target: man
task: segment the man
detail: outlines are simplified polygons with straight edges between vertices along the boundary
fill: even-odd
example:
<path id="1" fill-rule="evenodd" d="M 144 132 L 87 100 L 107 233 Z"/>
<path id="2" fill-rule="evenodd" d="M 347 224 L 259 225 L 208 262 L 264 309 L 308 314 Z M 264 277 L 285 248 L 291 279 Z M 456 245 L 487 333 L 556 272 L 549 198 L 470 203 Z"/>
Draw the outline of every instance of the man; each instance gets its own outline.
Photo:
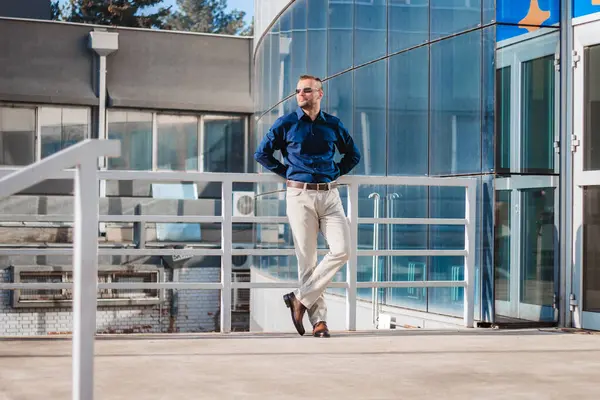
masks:
<path id="1" fill-rule="evenodd" d="M 330 337 L 326 321 L 327 309 L 322 295 L 335 274 L 348 260 L 350 236 L 348 222 L 344 213 L 336 182 L 337 178 L 351 171 L 360 161 L 360 154 L 351 137 L 338 118 L 321 111 L 320 104 L 323 97 L 322 81 L 315 76 L 304 75 L 299 78 L 296 91 L 297 110 L 278 119 L 263 139 L 254 156 L 261 165 L 286 179 L 286 211 L 293 236 L 301 286 L 297 291 L 284 295 L 284 302 L 290 309 L 293 323 L 299 334 L 304 335 L 303 316 L 307 310 L 313 329 L 313 337 Z M 317 266 L 317 240 L 319 231 L 324 235 L 330 251 Z M 276 150 L 281 150 L 285 165 L 278 161 L 273 155 Z M 338 164 L 334 159 L 336 148 L 344 156 Z"/>

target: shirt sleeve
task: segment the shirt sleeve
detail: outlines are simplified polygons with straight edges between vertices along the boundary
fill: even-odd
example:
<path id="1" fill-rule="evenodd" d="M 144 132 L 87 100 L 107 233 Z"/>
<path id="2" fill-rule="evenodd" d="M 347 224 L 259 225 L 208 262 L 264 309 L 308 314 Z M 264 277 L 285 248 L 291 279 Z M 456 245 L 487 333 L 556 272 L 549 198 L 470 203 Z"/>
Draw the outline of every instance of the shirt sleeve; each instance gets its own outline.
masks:
<path id="1" fill-rule="evenodd" d="M 276 150 L 281 150 L 285 151 L 285 142 L 283 133 L 283 129 L 281 129 L 281 124 L 276 123 L 263 138 L 256 151 L 254 154 L 254 159 L 260 164 L 269 170 L 284 178 L 287 178 L 286 173 L 288 167 L 275 158 L 273 155 Z"/>
<path id="2" fill-rule="evenodd" d="M 349 173 L 359 162 L 361 158 L 360 152 L 346 128 L 343 125 L 341 121 L 338 121 L 338 128 L 339 136 L 337 148 L 340 153 L 343 157 L 338 164 L 337 164 L 340 172 L 340 176 Z"/>

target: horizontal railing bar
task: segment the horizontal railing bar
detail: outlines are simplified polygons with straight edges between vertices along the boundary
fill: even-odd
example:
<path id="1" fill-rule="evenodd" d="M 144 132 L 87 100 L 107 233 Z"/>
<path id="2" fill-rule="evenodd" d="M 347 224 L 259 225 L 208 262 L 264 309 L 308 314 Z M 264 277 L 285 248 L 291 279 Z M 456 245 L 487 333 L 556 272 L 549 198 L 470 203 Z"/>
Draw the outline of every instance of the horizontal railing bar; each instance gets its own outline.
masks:
<path id="1" fill-rule="evenodd" d="M 98 289 L 126 289 L 130 290 L 135 289 L 178 289 L 182 290 L 193 289 L 218 290 L 222 289 L 223 285 L 219 282 L 167 282 L 153 283 L 146 282 L 142 283 L 98 283 Z"/>
<path id="2" fill-rule="evenodd" d="M 222 223 L 222 216 L 188 216 L 154 215 L 99 215 L 99 222 L 111 222 L 132 223 L 136 222 L 159 223 Z M 422 225 L 466 225 L 467 219 L 421 218 L 358 218 L 358 224 L 375 224 Z M 18 214 L 0 214 L 0 222 L 74 222 L 74 215 L 40 215 Z M 232 223 L 270 223 L 285 224 L 289 222 L 287 217 L 232 217 Z"/>
<path id="3" fill-rule="evenodd" d="M 178 171 L 126 171 L 104 170 L 98 171 L 99 179 L 104 180 L 135 180 L 158 181 L 213 182 L 226 181 L 252 183 L 285 183 L 282 179 L 273 174 L 243 173 L 221 173 Z M 364 185 L 409 186 L 433 187 L 437 186 L 448 187 L 469 187 L 472 178 L 461 178 L 453 177 L 449 178 L 437 177 L 378 176 L 364 176 L 354 175 L 341 177 L 337 182 L 343 185 L 352 182 Z M 67 169 L 52 174 L 51 179 L 74 179 L 74 169 Z M 0 167 L 0 178 L 23 168 L 15 167 Z"/>
<path id="4" fill-rule="evenodd" d="M 102 256 L 157 256 L 176 255 L 183 256 L 187 255 L 192 256 L 218 256 L 222 254 L 222 249 L 199 249 L 195 248 L 191 249 L 152 249 L 146 248 L 142 249 L 128 248 L 99 248 L 98 254 Z M 65 247 L 63 248 L 0 248 L 0 256 L 38 255 L 42 256 L 61 255 L 72 255 L 73 251 L 72 247 Z"/>
<path id="5" fill-rule="evenodd" d="M 465 287 L 466 283 L 463 281 L 405 281 L 399 282 L 385 281 L 380 282 L 357 282 L 357 287 L 360 288 L 414 288 L 437 287 Z"/>
<path id="6" fill-rule="evenodd" d="M 242 248 L 237 250 L 234 243 L 232 251 L 232 255 L 237 256 L 247 255 L 252 256 L 288 256 L 295 255 L 295 251 L 293 248 L 285 249 L 248 249 Z M 326 254 L 329 250 L 319 249 L 318 252 L 320 254 Z"/>
<path id="7" fill-rule="evenodd" d="M 232 288 L 245 289 L 267 289 L 290 288 L 298 288 L 299 284 L 300 283 L 292 281 L 290 282 L 279 282 L 275 283 L 271 282 L 235 282 L 231 284 Z M 326 287 L 331 288 L 347 288 L 348 286 L 346 282 L 332 282 Z"/>
<path id="8" fill-rule="evenodd" d="M 98 283 L 98 289 L 138 290 L 147 289 L 175 289 L 186 290 L 191 289 L 220 290 L 224 286 L 219 282 L 163 282 L 155 283 L 147 282 L 139 283 L 129 282 L 127 283 Z M 357 288 L 407 288 L 448 287 L 466 287 L 465 281 L 404 281 L 400 282 L 388 281 L 382 281 L 380 282 L 357 282 Z M 0 283 L 0 290 L 20 290 L 24 289 L 33 290 L 49 290 L 72 289 L 73 283 L 21 283 Z M 297 288 L 299 284 L 293 280 L 288 282 L 232 282 L 230 287 L 238 289 L 268 289 Z M 331 282 L 327 288 L 347 288 L 348 286 L 346 282 Z"/>
<path id="9" fill-rule="evenodd" d="M 157 283 L 145 282 L 143 283 L 98 283 L 97 285 L 98 289 L 126 289 L 130 290 L 135 289 L 141 290 L 142 289 L 213 289 L 220 290 L 224 286 L 219 282 L 163 282 Z M 21 289 L 36 290 L 47 290 L 72 289 L 73 283 L 0 283 L 0 290 L 17 290 Z"/>
<path id="10" fill-rule="evenodd" d="M 159 223 L 221 223 L 223 219 L 219 216 L 179 216 L 157 215 L 99 215 L 99 222 L 111 222 L 132 223 L 136 222 Z M 26 215 L 14 214 L 12 215 L 4 214 L 0 216 L 0 222 L 74 222 L 74 215 Z"/>
<path id="11" fill-rule="evenodd" d="M 75 175 L 75 170 L 70 168 L 69 169 L 65 169 L 51 174 L 51 178 L 46 179 L 74 179 Z M 0 178 L 1 178 L 26 167 L 12 167 L 2 166 L 0 169 Z"/>
<path id="12" fill-rule="evenodd" d="M 221 249 L 191 248 L 178 249 L 166 248 L 146 248 L 142 249 L 130 248 L 101 248 L 99 250 L 99 255 L 104 256 L 166 256 L 171 255 L 186 256 L 219 256 L 223 253 Z M 409 250 L 358 250 L 358 256 L 467 256 L 467 250 L 423 250 L 411 249 Z M 73 251 L 71 247 L 63 247 L 61 248 L 0 248 L 0 256 L 39 255 L 71 255 Z M 294 248 L 286 249 L 259 249 L 233 248 L 232 255 L 239 256 L 243 255 L 256 256 L 292 256 L 296 254 Z M 317 254 L 322 255 L 328 254 L 330 250 L 324 249 L 319 249 Z"/>
<path id="13" fill-rule="evenodd" d="M 20 290 L 24 289 L 31 290 L 51 290 L 70 289 L 74 288 L 72 283 L 41 283 L 37 282 L 27 283 L 21 282 L 19 283 L 0 283 L 0 290 Z"/>
<path id="14" fill-rule="evenodd" d="M 125 171 L 106 170 L 97 172 L 100 180 L 129 180 L 152 181 L 174 181 L 197 182 L 221 182 L 225 181 L 251 183 L 285 183 L 282 179 L 270 174 L 242 173 L 223 173 L 205 172 L 183 171 Z"/>
<path id="15" fill-rule="evenodd" d="M 271 217 L 266 216 L 258 217 L 245 217 L 235 216 L 231 218 L 233 223 L 272 223 L 285 224 L 289 222 L 287 217 L 279 217 L 275 216 Z"/>
<path id="16" fill-rule="evenodd" d="M 126 283 L 98 283 L 98 289 L 140 290 L 145 289 L 178 289 L 182 290 L 193 289 L 221 290 L 224 286 L 219 282 L 161 282 L 157 283 L 147 282 L 140 283 L 128 282 Z M 19 283 L 0 283 L 0 290 L 20 290 L 24 289 L 31 290 L 49 290 L 72 289 L 73 283 L 25 283 L 21 282 Z M 288 282 L 232 282 L 230 287 L 245 289 L 267 289 L 298 288 L 299 282 L 290 281 Z M 347 282 L 333 282 L 328 285 L 329 288 L 347 288 Z"/>
<path id="17" fill-rule="evenodd" d="M 361 185 L 374 185 L 397 186 L 421 186 L 425 187 L 429 186 L 458 187 L 467 187 L 471 184 L 472 178 L 461 178 L 453 177 L 449 178 L 437 177 L 419 177 L 397 176 L 372 176 L 358 175 L 348 176 L 348 175 L 340 178 L 337 182 L 344 184 L 352 182 Z"/>
<path id="18" fill-rule="evenodd" d="M 219 216 L 180 216 L 158 215 L 123 215 L 119 216 L 113 215 L 101 215 L 99 218 L 99 222 L 136 222 L 159 223 L 221 223 L 223 219 Z"/>
<path id="19" fill-rule="evenodd" d="M 356 255 L 360 256 L 426 256 L 465 256 L 468 254 L 467 250 L 423 250 L 411 249 L 409 250 L 358 250 Z"/>
<path id="20" fill-rule="evenodd" d="M 358 224 L 386 224 L 409 225 L 466 225 L 468 221 L 465 219 L 435 218 L 358 218 Z"/>

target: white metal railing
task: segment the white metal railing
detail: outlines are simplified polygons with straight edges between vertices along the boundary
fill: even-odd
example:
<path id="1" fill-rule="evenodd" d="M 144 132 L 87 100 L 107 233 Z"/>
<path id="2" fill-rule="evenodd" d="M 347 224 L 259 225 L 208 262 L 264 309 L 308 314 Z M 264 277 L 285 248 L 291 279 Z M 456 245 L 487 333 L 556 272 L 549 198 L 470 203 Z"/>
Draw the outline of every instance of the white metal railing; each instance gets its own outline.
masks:
<path id="1" fill-rule="evenodd" d="M 294 255 L 294 249 L 232 249 L 232 223 L 287 223 L 287 217 L 232 217 L 232 190 L 234 182 L 263 183 L 284 183 L 279 177 L 273 174 L 208 173 L 165 171 L 97 171 L 97 157 L 119 156 L 119 142 L 106 140 L 86 140 L 28 167 L 16 171 L 0 180 L 0 198 L 9 196 L 44 180 L 52 178 L 75 178 L 74 248 L 0 248 L 0 255 L 74 255 L 74 283 L 0 283 L 0 290 L 73 288 L 73 322 L 73 399 L 93 399 L 93 344 L 96 327 L 96 289 L 221 289 L 221 332 L 231 332 L 231 316 L 232 288 L 295 288 L 299 284 L 295 282 L 258 283 L 254 282 L 232 282 L 232 255 L 268 256 L 273 255 Z M 472 328 L 474 323 L 474 285 L 476 180 L 469 178 L 346 176 L 339 179 L 339 183 L 348 186 L 348 215 L 351 231 L 351 240 L 346 282 L 332 282 L 329 287 L 346 289 L 346 330 L 356 330 L 357 288 L 399 288 L 464 287 L 464 325 Z M 99 215 L 99 180 L 118 180 L 164 182 L 220 182 L 222 187 L 221 216 L 109 215 Z M 385 185 L 465 187 L 465 217 L 457 219 L 433 218 L 358 218 L 358 190 L 360 185 Z M 98 255 L 142 256 L 147 255 L 173 255 L 188 256 L 211 255 L 221 257 L 221 282 L 97 283 Z M 217 249 L 199 248 L 172 249 L 124 248 L 106 248 L 98 245 L 97 229 L 99 222 L 154 222 L 221 223 L 221 247 Z M 458 250 L 358 250 L 358 224 L 465 225 L 465 249 Z M 464 281 L 391 281 L 357 282 L 357 256 L 464 256 Z M 56 222 L 68 219 L 62 216 L 36 216 L 36 221 Z M 14 221 L 25 216 L 13 216 Z M 76 170 L 64 170 L 75 166 Z"/>

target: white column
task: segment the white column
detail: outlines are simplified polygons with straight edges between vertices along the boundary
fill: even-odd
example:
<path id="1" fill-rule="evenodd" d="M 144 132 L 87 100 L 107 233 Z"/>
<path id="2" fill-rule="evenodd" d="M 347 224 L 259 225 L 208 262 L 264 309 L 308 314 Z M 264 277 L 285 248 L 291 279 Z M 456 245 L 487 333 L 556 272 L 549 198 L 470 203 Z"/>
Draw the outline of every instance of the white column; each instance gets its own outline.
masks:
<path id="1" fill-rule="evenodd" d="M 465 249 L 467 253 L 464 264 L 464 278 L 465 282 L 464 293 L 464 322 L 466 327 L 474 327 L 474 298 L 475 294 L 474 290 L 475 286 L 474 278 L 475 274 L 476 229 L 475 231 L 476 213 L 476 196 L 477 182 L 474 178 L 465 189 L 465 217 L 467 221 L 465 228 Z"/>
<path id="2" fill-rule="evenodd" d="M 231 305 L 232 295 L 231 291 L 232 265 L 232 180 L 228 178 L 222 182 L 222 223 L 221 230 L 222 234 L 221 247 L 221 279 L 222 283 L 221 302 L 221 333 L 227 333 L 231 331 Z"/>
<path id="3" fill-rule="evenodd" d="M 75 225 L 74 230 L 73 317 L 72 390 L 74 400 L 93 400 L 94 390 L 94 339 L 96 328 L 96 314 L 98 254 L 99 186 L 98 182 L 96 157 L 91 154 L 83 163 L 77 166 L 75 177 Z"/>

